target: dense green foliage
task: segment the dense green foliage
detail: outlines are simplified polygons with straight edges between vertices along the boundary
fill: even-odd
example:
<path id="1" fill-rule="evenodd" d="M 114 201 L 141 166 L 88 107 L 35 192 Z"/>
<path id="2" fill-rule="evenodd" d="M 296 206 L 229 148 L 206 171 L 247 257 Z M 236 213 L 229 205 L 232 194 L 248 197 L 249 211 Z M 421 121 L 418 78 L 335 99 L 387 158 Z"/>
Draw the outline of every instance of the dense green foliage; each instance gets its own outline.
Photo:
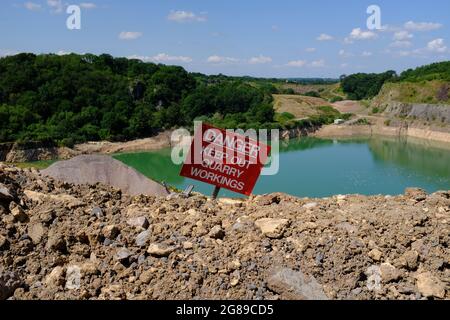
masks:
<path id="1" fill-rule="evenodd" d="M 437 80 L 450 81 L 450 60 L 445 62 L 441 62 L 419 67 L 415 69 L 410 69 L 405 71 L 399 76 L 397 80 L 400 81 L 416 82 L 420 81 Z"/>
<path id="2" fill-rule="evenodd" d="M 349 99 L 353 100 L 357 100 L 368 99 L 373 97 L 377 95 L 386 81 L 394 79 L 396 75 L 395 71 L 389 71 L 379 74 L 370 74 L 360 73 L 341 77 L 341 86 L 343 90 L 347 95 Z"/>
<path id="3" fill-rule="evenodd" d="M 200 116 L 225 121 L 230 124 L 259 124 L 273 122 L 274 111 L 272 106 L 271 93 L 273 86 L 253 86 L 234 79 L 222 78 L 211 81 L 204 81 L 208 77 L 188 73 L 182 67 L 160 65 L 122 58 L 114 58 L 109 55 L 79 55 L 73 54 L 64 56 L 24 54 L 0 58 L 0 142 L 11 141 L 55 141 L 66 145 L 91 140 L 126 140 L 153 135 L 161 130 L 183 125 L 192 125 L 191 121 Z"/>

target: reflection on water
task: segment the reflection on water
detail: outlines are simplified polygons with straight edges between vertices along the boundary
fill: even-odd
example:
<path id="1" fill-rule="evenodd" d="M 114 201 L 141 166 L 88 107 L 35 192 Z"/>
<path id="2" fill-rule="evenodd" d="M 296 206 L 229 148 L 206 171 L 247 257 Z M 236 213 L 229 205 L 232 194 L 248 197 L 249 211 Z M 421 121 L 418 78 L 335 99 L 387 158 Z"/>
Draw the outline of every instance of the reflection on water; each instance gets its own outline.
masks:
<path id="1" fill-rule="evenodd" d="M 309 138 L 298 139 L 287 142 L 281 142 L 280 163 L 280 171 L 276 176 L 261 176 L 253 193 L 258 194 L 276 192 L 283 192 L 298 196 L 321 197 L 337 194 L 402 194 L 407 187 L 421 187 L 431 192 L 450 189 L 450 150 L 435 147 L 414 142 L 378 137 L 370 139 L 332 140 Z M 180 177 L 179 174 L 181 167 L 173 164 L 170 160 L 170 149 L 153 152 L 117 155 L 116 158 L 133 167 L 147 176 L 159 181 L 164 181 L 181 189 L 185 188 L 189 184 L 194 184 L 197 191 L 208 194 L 212 192 L 213 187 L 202 183 Z M 221 196 L 239 196 L 231 192 L 222 190 Z"/>

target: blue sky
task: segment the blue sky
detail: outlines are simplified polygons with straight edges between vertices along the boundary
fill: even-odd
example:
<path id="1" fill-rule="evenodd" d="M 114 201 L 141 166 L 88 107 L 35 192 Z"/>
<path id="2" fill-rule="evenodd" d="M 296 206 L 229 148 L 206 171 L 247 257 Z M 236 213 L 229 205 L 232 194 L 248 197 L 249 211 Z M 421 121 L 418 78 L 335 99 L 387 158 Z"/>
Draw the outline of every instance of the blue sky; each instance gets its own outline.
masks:
<path id="1" fill-rule="evenodd" d="M 450 0 L 413 1 L 349 0 L 336 1 L 328 0 L 161 0 L 86 0 L 82 1 L 68 0 L 2 0 L 0 4 L 0 56 L 22 52 L 47 53 L 108 53 L 114 56 L 135 57 L 148 61 L 180 65 L 191 71 L 210 74 L 245 75 L 271 77 L 337 77 L 342 74 L 361 72 L 379 72 L 391 69 L 398 71 L 437 61 L 450 60 L 450 30 L 448 24 L 450 13 Z M 79 5 L 81 9 L 81 30 L 69 30 L 66 26 L 68 5 Z M 365 10 L 373 3 L 381 8 L 381 30 L 368 30 L 366 22 L 369 16 Z"/>

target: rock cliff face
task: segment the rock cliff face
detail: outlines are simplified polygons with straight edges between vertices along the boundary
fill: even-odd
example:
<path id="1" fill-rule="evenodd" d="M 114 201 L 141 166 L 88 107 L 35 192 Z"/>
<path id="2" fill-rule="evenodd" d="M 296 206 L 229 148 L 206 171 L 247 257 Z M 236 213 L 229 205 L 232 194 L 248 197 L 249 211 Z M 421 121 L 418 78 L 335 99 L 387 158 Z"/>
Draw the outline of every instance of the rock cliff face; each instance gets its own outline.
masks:
<path id="1" fill-rule="evenodd" d="M 331 197 L 324 199 L 301 199 L 281 194 L 252 197 L 246 200 L 221 199 L 214 201 L 199 195 L 186 198 L 177 197 L 131 196 L 101 184 L 76 186 L 51 179 L 34 170 L 26 170 L 0 165 L 0 299 L 323 299 L 450 299 L 450 191 L 438 192 L 430 195 L 419 189 L 408 189 L 404 195 L 393 197 L 378 196 L 368 197 L 356 195 Z"/>
<path id="2" fill-rule="evenodd" d="M 450 124 L 450 106 L 446 105 L 415 104 L 407 103 L 394 102 L 390 102 L 384 112 L 386 114 L 392 116 L 404 118 L 424 120 L 430 122 L 440 122 L 446 124 Z"/>

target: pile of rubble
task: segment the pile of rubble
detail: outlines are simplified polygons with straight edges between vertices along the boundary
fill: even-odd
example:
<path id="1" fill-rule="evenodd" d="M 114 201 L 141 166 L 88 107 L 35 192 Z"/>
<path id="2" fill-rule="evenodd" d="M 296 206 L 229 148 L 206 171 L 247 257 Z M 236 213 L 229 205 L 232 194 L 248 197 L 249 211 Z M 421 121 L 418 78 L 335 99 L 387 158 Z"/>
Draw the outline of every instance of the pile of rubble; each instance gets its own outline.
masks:
<path id="1" fill-rule="evenodd" d="M 301 199 L 281 194 L 258 196 L 245 200 L 220 199 L 216 202 L 198 194 L 188 198 L 174 197 L 128 196 L 118 190 L 100 184 L 75 186 L 45 177 L 35 170 L 23 170 L 0 164 L 0 299 L 450 299 L 450 190 L 428 195 L 419 189 L 410 189 L 402 196 L 338 196 L 322 199 Z"/>

